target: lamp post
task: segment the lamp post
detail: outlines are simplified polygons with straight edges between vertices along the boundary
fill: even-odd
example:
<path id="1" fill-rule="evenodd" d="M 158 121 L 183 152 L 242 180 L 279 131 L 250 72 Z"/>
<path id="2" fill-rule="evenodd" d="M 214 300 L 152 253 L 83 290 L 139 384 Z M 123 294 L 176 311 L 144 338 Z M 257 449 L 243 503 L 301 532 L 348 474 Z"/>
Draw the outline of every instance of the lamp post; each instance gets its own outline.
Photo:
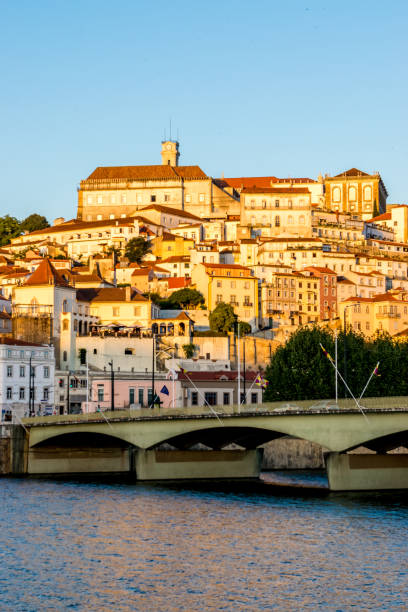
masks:
<path id="1" fill-rule="evenodd" d="M 113 360 L 108 363 L 111 369 L 111 411 L 113 411 L 115 410 L 114 399 L 114 377 Z"/>
<path id="2" fill-rule="evenodd" d="M 155 352 L 156 336 L 152 331 L 152 393 L 151 408 L 154 409 L 155 399 Z"/>

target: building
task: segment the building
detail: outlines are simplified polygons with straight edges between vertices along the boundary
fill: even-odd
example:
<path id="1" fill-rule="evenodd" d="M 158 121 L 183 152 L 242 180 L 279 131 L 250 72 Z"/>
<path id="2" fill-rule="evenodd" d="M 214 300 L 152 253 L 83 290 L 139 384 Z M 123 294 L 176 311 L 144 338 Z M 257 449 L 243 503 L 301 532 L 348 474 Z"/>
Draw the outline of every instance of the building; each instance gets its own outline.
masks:
<path id="1" fill-rule="evenodd" d="M 375 216 L 386 212 L 386 201 L 388 193 L 379 173 L 369 174 L 355 168 L 352 168 L 344 172 L 333 177 L 326 175 L 324 180 L 326 207 L 330 210 L 341 212 L 348 212 L 355 215 L 359 215 L 363 220 L 368 220 Z"/>
<path id="2" fill-rule="evenodd" d="M 183 372 L 178 372 L 178 382 L 180 383 L 183 407 L 200 406 L 210 408 L 210 406 L 228 406 L 234 404 L 238 404 L 238 371 L 222 370 L 220 371 L 193 371 L 186 374 Z M 255 404 L 262 403 L 262 392 L 260 388 L 254 384 L 257 374 L 252 371 L 246 371 L 244 380 L 244 374 L 241 370 L 240 381 L 241 404 Z"/>
<path id="3" fill-rule="evenodd" d="M 368 221 L 365 230 L 366 238 L 378 238 L 384 240 L 394 240 L 401 243 L 408 243 L 408 205 L 393 205 L 387 205 L 386 212 L 374 217 Z M 394 234 L 390 237 L 389 232 L 386 236 L 384 234 L 385 229 Z M 380 228 L 382 228 L 383 232 L 380 232 Z"/>
<path id="4" fill-rule="evenodd" d="M 320 309 L 319 316 L 320 320 L 325 320 L 337 318 L 337 276 L 334 271 L 326 267 L 311 266 L 305 268 L 303 272 L 305 274 L 309 274 L 311 278 L 318 278 L 320 283 L 319 290 Z"/>
<path id="5" fill-rule="evenodd" d="M 252 227 L 252 233 L 268 237 L 283 235 L 298 236 L 304 238 L 312 236 L 311 194 L 308 188 L 302 187 L 274 187 L 266 188 L 253 187 L 241 189 L 241 226 Z"/>
<path id="6" fill-rule="evenodd" d="M 343 326 L 350 327 L 356 332 L 360 332 L 366 336 L 371 336 L 379 332 L 389 334 L 394 337 L 408 328 L 408 293 L 404 292 L 387 292 L 387 293 L 376 295 L 370 298 L 352 297 L 343 302 L 339 303 L 339 313 Z"/>
<path id="7" fill-rule="evenodd" d="M 78 191 L 78 219 L 92 221 L 133 215 L 137 211 L 152 204 L 157 204 L 189 212 L 199 217 L 209 217 L 213 214 L 239 214 L 239 198 L 203 172 L 199 166 L 178 166 L 180 144 L 176 141 L 168 140 L 162 142 L 162 165 L 107 167 L 98 167 L 86 179 L 81 181 Z"/>
<path id="8" fill-rule="evenodd" d="M 259 324 L 258 295 L 258 278 L 253 276 L 253 272 L 249 267 L 233 264 L 221 264 L 201 263 L 194 267 L 191 275 L 193 284 L 204 296 L 208 309 L 212 312 L 220 302 L 228 303 L 232 306 L 239 320 L 247 322 L 251 325 L 252 330 L 256 330 Z"/>
<path id="9" fill-rule="evenodd" d="M 11 421 L 17 423 L 24 417 L 29 415 L 29 405 L 30 389 L 35 414 L 46 413 L 52 413 L 54 402 L 54 373 L 55 367 L 54 348 L 49 345 L 33 343 L 15 339 L 1 337 L 0 342 L 0 376 L 1 380 L 0 391 L 1 421 Z M 30 382 L 30 364 L 33 378 Z"/>

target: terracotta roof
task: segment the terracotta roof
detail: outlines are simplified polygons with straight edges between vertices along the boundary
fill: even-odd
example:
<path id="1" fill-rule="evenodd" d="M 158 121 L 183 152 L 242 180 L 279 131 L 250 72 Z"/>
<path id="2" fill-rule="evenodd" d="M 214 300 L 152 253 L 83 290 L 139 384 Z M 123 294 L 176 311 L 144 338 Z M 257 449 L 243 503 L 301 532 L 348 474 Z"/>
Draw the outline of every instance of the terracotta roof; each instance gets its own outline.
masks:
<path id="1" fill-rule="evenodd" d="M 79 301 L 96 302 L 126 302 L 126 287 L 114 287 L 110 288 L 97 288 L 77 289 L 77 298 Z M 131 292 L 131 301 L 142 301 L 147 302 L 148 300 L 137 292 L 132 289 Z"/>
<path id="2" fill-rule="evenodd" d="M 372 302 L 395 301 L 401 301 L 403 300 L 398 300 L 390 294 L 389 293 L 386 293 L 382 294 L 377 294 L 370 298 L 352 296 L 343 301 L 350 302 Z"/>
<path id="3" fill-rule="evenodd" d="M 314 272 L 312 271 L 314 271 L 325 274 L 332 274 L 336 275 L 336 273 L 334 271 L 327 267 L 312 266 L 308 266 L 302 269 L 305 270 Z"/>
<path id="4" fill-rule="evenodd" d="M 189 263 L 190 261 L 190 257 L 188 256 L 170 256 L 170 257 L 160 260 L 159 264 L 168 263 L 178 263 L 176 262 L 185 263 Z"/>
<path id="5" fill-rule="evenodd" d="M 186 287 L 190 285 L 191 283 L 191 278 L 181 277 L 170 277 L 166 279 L 168 283 L 168 288 L 171 289 L 177 289 Z"/>
<path id="6" fill-rule="evenodd" d="M 171 215 L 182 217 L 189 218 L 199 221 L 201 221 L 200 217 L 186 211 L 179 209 L 164 206 L 157 204 L 151 204 L 138 210 L 142 211 L 155 210 L 159 212 L 165 213 Z"/>
<path id="7" fill-rule="evenodd" d="M 309 188 L 300 187 L 302 188 L 287 186 L 289 187 L 282 187 L 278 188 L 272 187 L 261 188 L 257 187 L 248 188 L 244 188 L 241 193 L 254 194 L 259 194 L 266 193 L 272 195 L 287 194 L 289 193 L 295 195 L 310 194 Z"/>
<path id="8" fill-rule="evenodd" d="M 71 231 L 73 232 L 84 229 L 94 229 L 100 227 L 128 226 L 133 227 L 134 223 L 133 218 L 126 218 L 110 219 L 106 220 L 92 221 L 84 221 L 73 219 L 61 224 L 43 229 L 34 231 L 29 234 L 29 236 L 44 235 L 55 233 L 67 232 Z"/>
<path id="9" fill-rule="evenodd" d="M 178 372 L 178 376 L 179 380 L 184 380 L 188 381 L 188 379 L 195 381 L 205 381 L 209 380 L 218 381 L 225 379 L 229 381 L 235 381 L 238 379 L 238 375 L 237 371 L 226 370 L 214 371 L 196 371 L 187 371 L 187 376 L 183 371 Z M 245 376 L 246 381 L 253 381 L 257 377 L 257 373 L 252 371 L 247 370 Z M 241 379 L 243 379 L 243 373 L 241 370 Z"/>
<path id="10" fill-rule="evenodd" d="M 367 221 L 367 223 L 376 222 L 380 221 L 391 220 L 391 213 L 387 212 L 385 213 L 384 213 L 375 217 L 374 217 Z"/>
<path id="11" fill-rule="evenodd" d="M 240 270 L 244 270 L 249 271 L 250 269 L 249 267 L 243 266 L 239 264 L 225 264 L 207 263 L 203 263 L 203 264 L 206 268 L 223 269 Z"/>
<path id="12" fill-rule="evenodd" d="M 5 338 L 1 337 L 0 340 L 0 344 L 2 344 L 12 346 L 22 346 L 43 347 L 52 348 L 47 345 L 30 342 L 25 341 L 13 338 Z"/>
<path id="13" fill-rule="evenodd" d="M 142 276 L 149 275 L 150 271 L 151 273 L 151 268 L 138 268 L 133 271 L 131 275 L 133 277 L 138 276 Z"/>
<path id="14" fill-rule="evenodd" d="M 110 180 L 114 179 L 135 180 L 178 180 L 182 179 L 187 180 L 201 180 L 209 178 L 198 166 L 181 166 L 159 165 L 145 165 L 143 166 L 131 166 L 97 167 L 88 177 L 84 182 L 95 180 Z"/>
<path id="15" fill-rule="evenodd" d="M 229 186 L 237 189 L 258 187 L 263 188 L 270 187 L 272 183 L 276 182 L 278 179 L 273 176 L 269 176 L 265 177 L 245 177 L 231 178 L 217 179 L 220 183 L 224 183 L 224 186 Z"/>
<path id="16" fill-rule="evenodd" d="M 357 284 L 348 279 L 344 277 L 338 277 L 337 280 L 337 284 L 344 284 L 351 285 L 355 285 Z"/>
<path id="17" fill-rule="evenodd" d="M 352 168 L 339 174 L 334 176 L 333 178 L 350 177 L 366 176 L 370 176 L 370 175 L 356 168 Z"/>
<path id="18" fill-rule="evenodd" d="M 57 271 L 48 259 L 44 259 L 37 268 L 26 281 L 25 286 L 51 285 L 68 287 L 69 284 L 62 275 L 61 272 Z"/>

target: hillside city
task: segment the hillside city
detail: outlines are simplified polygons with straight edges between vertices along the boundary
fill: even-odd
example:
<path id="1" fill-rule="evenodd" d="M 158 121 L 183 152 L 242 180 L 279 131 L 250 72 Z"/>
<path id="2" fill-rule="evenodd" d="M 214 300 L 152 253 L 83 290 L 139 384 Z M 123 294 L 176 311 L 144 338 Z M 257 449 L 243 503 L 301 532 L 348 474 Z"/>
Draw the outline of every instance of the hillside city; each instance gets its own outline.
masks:
<path id="1" fill-rule="evenodd" d="M 179 142 L 170 139 L 161 143 L 161 165 L 98 167 L 79 184 L 76 219 L 55 218 L 51 226 L 20 232 L 0 247 L 0 339 L 2 420 L 16 422 L 26 415 L 76 413 L 149 407 L 176 408 L 262 402 L 262 374 L 275 350 L 302 326 L 327 326 L 333 330 L 350 329 L 368 338 L 381 331 L 401 340 L 408 336 L 408 206 L 387 203 L 388 192 L 379 173 L 352 168 L 334 176 L 280 178 L 275 176 L 222 178 L 209 177 L 199 166 L 179 166 Z"/>

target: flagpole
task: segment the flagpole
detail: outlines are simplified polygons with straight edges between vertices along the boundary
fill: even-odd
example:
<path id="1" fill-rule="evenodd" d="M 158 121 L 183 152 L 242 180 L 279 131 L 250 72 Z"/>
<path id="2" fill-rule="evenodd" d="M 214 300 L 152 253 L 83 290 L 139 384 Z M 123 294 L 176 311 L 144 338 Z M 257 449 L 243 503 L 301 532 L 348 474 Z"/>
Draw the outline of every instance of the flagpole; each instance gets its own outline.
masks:
<path id="1" fill-rule="evenodd" d="M 372 378 L 374 374 L 378 368 L 380 362 L 378 362 L 370 376 L 359 398 L 359 400 L 361 400 Z"/>
<path id="2" fill-rule="evenodd" d="M 239 322 L 237 318 L 237 343 L 238 341 L 237 348 L 237 361 L 238 383 L 238 396 L 237 400 L 238 408 L 238 412 L 240 412 L 241 399 L 241 395 L 240 374 L 240 345 Z"/>
<path id="3" fill-rule="evenodd" d="M 87 415 L 89 412 L 89 372 L 88 357 L 87 355 L 86 366 L 86 386 L 87 394 L 86 409 Z"/>
<path id="4" fill-rule="evenodd" d="M 337 335 L 337 331 L 335 334 L 335 392 L 336 406 L 338 403 L 338 350 Z"/>

